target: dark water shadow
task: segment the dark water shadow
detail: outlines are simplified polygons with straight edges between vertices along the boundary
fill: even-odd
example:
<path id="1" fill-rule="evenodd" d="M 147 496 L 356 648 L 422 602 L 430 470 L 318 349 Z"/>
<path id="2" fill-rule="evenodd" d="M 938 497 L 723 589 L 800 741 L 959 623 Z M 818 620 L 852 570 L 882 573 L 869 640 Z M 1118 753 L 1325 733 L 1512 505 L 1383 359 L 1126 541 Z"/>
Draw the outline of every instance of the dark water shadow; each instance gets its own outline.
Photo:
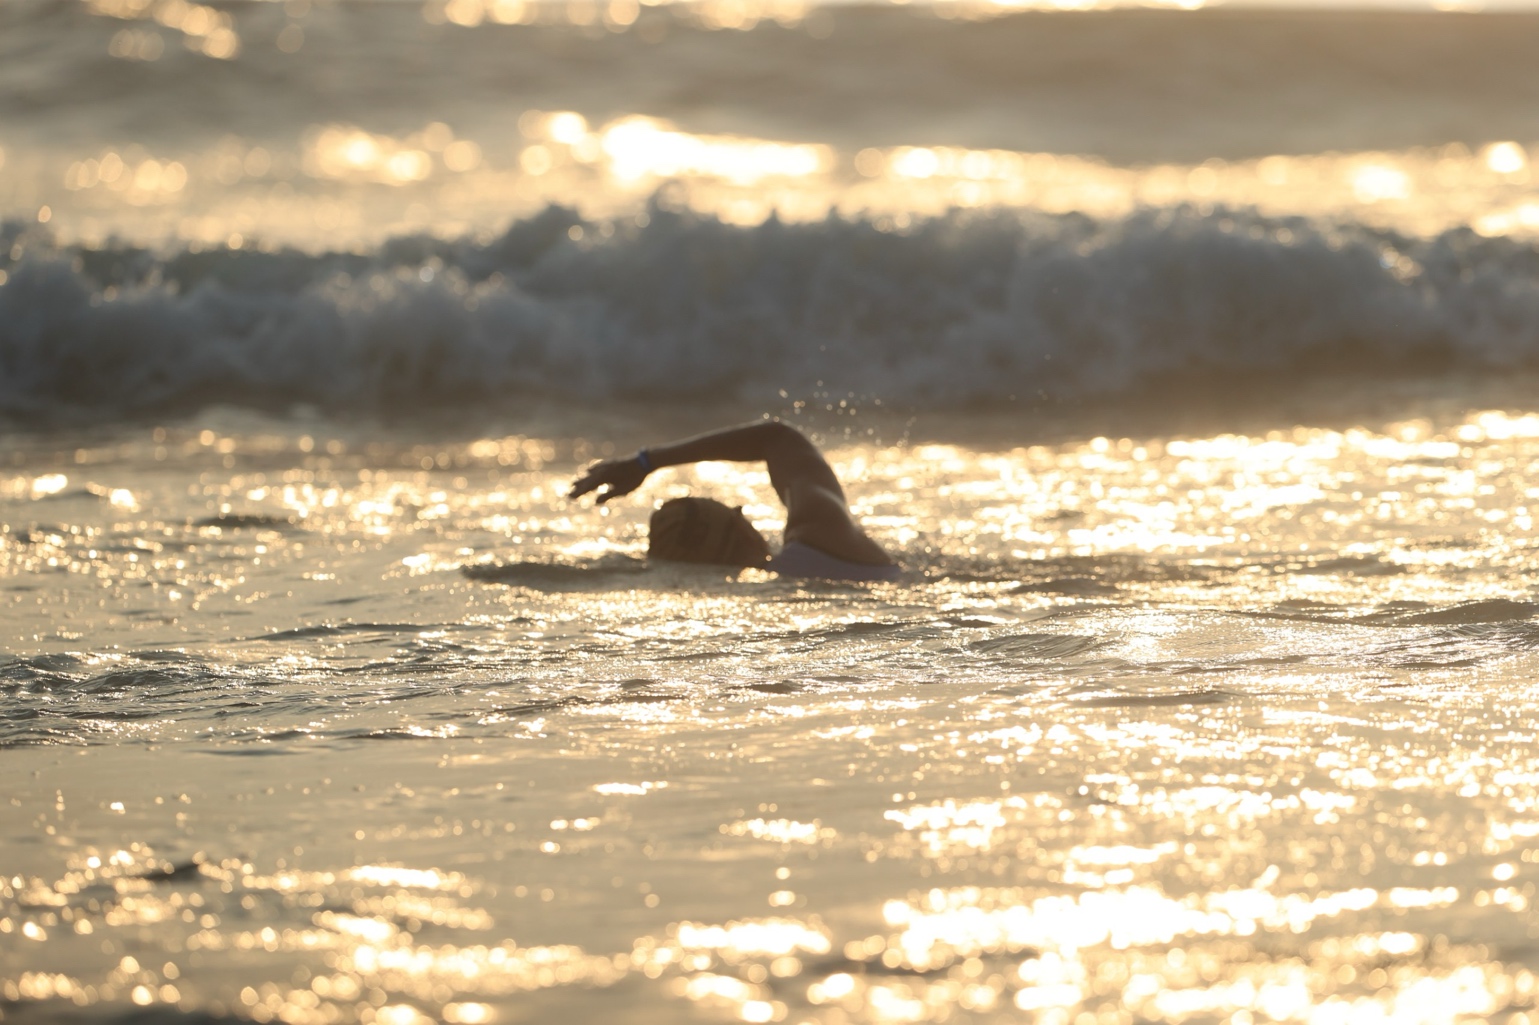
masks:
<path id="1" fill-rule="evenodd" d="M 1225 691 L 1215 689 L 1141 693 L 1117 692 L 1071 699 L 1072 704 L 1082 707 L 1109 708 L 1139 708 L 1205 706 L 1224 704 L 1235 699 L 1236 695 Z"/>
<path id="2" fill-rule="evenodd" d="M 361 634 L 393 635 L 398 634 L 414 634 L 452 629 L 452 625 L 414 623 L 366 623 L 326 624 L 295 628 L 241 638 L 245 642 L 274 642 L 339 637 Z"/>
<path id="3" fill-rule="evenodd" d="M 589 564 L 572 564 L 528 561 L 522 562 L 493 561 L 462 565 L 459 572 L 467 579 L 482 583 L 521 587 L 542 591 L 567 592 L 601 591 L 636 588 L 647 575 L 648 565 L 646 560 L 611 553 Z"/>
<path id="4" fill-rule="evenodd" d="M 284 530 L 299 527 L 299 519 L 292 517 L 283 517 L 264 514 L 240 514 L 226 513 L 194 520 L 190 525 L 194 528 L 214 528 L 231 531 L 246 530 Z"/>
<path id="5" fill-rule="evenodd" d="M 1505 599 L 1493 599 L 1467 603 L 1444 609 L 1438 609 L 1401 616 L 1398 623 L 1409 625 L 1447 625 L 1451 626 L 1516 622 L 1530 619 L 1539 613 L 1539 604 Z"/>
<path id="6" fill-rule="evenodd" d="M 1030 593 L 1053 594 L 1077 597 L 1108 597 L 1121 595 L 1122 589 L 1116 584 L 1102 581 L 1089 577 L 1063 577 L 1038 582 L 1018 584 L 1013 590 L 1018 593 Z"/>

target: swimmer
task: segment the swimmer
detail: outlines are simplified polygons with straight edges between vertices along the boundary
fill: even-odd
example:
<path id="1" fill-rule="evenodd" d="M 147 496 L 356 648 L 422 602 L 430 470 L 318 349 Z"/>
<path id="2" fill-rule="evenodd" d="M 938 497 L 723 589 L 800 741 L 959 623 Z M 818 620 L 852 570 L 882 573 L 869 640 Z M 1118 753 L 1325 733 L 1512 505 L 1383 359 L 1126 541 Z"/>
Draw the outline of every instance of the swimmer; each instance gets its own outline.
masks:
<path id="1" fill-rule="evenodd" d="M 783 549 L 776 554 L 738 508 L 707 498 L 676 498 L 663 503 L 650 517 L 648 555 L 653 559 L 767 569 L 786 576 L 850 580 L 891 580 L 901 576 L 901 568 L 854 520 L 836 475 L 816 447 L 796 429 L 777 420 L 765 420 L 639 451 L 633 458 L 595 463 L 570 489 L 572 499 L 593 492 L 599 504 L 635 491 L 654 470 L 704 461 L 765 462 L 775 491 L 787 509 Z"/>

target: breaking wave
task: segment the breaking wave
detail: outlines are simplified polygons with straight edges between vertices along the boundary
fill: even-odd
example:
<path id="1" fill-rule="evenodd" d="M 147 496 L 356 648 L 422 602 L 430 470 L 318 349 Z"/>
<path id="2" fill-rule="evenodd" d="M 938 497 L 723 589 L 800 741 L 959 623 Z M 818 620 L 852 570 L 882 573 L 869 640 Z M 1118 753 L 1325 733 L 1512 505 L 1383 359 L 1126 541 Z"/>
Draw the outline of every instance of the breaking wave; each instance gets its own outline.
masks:
<path id="1" fill-rule="evenodd" d="M 1011 212 L 957 213 L 893 232 L 859 219 L 741 227 L 653 205 L 644 217 L 607 224 L 584 222 L 574 211 L 554 206 L 487 243 L 400 237 L 368 253 L 60 247 L 34 226 L 1 229 L 0 415 L 22 422 L 162 415 L 219 403 L 278 410 L 302 404 L 340 415 L 474 408 L 524 395 L 581 399 L 741 399 L 847 394 L 913 408 L 1156 393 L 1182 380 L 1212 387 L 1231 379 L 1299 380 L 1440 370 L 1499 371 L 1539 366 L 1539 252 L 1529 245 L 1460 229 L 1429 238 L 1238 211 L 1148 210 L 1117 221 Z"/>

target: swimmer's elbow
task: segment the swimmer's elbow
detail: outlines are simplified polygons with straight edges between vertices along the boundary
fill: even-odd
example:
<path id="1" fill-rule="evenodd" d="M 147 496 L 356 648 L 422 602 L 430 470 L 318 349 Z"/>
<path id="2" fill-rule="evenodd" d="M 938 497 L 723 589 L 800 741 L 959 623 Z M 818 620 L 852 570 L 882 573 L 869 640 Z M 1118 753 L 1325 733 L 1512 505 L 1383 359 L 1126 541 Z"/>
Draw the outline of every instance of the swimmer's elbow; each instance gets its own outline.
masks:
<path id="1" fill-rule="evenodd" d="M 778 420 L 770 420 L 762 423 L 760 439 L 772 485 L 783 500 L 789 505 L 788 489 L 799 480 L 808 480 L 837 492 L 839 487 L 830 467 L 815 445 L 795 427 Z"/>
<path id="2" fill-rule="evenodd" d="M 778 419 L 772 419 L 762 424 L 763 436 L 766 444 L 782 451 L 788 451 L 800 449 L 811 449 L 816 452 L 814 445 L 796 428 Z"/>

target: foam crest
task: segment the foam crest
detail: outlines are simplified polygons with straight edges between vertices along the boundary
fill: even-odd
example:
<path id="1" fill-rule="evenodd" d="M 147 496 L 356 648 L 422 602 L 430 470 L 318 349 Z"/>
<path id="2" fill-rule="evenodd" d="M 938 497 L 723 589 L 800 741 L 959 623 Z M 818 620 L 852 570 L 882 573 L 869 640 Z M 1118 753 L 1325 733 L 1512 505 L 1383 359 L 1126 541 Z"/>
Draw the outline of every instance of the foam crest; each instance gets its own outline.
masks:
<path id="1" fill-rule="evenodd" d="M 1328 375 L 1376 377 L 1425 369 L 1504 370 L 1531 366 L 1539 355 L 1539 254 L 1523 243 L 1458 230 L 1421 240 L 1365 227 L 1180 208 L 1100 222 L 1076 215 L 953 214 L 895 233 L 862 219 L 740 227 L 655 207 L 640 222 L 585 223 L 571 210 L 553 206 L 486 244 L 403 237 L 364 254 L 221 250 L 156 253 L 133 248 L 59 249 L 33 228 L 0 233 L 11 252 L 0 294 L 0 412 L 13 419 L 100 418 L 185 412 L 215 402 L 279 410 L 301 403 L 339 414 L 396 413 L 505 403 L 518 394 L 600 399 L 764 399 L 846 393 L 919 408 L 1149 393 L 1183 382 L 1197 386 L 1264 376 L 1280 383 Z"/>

